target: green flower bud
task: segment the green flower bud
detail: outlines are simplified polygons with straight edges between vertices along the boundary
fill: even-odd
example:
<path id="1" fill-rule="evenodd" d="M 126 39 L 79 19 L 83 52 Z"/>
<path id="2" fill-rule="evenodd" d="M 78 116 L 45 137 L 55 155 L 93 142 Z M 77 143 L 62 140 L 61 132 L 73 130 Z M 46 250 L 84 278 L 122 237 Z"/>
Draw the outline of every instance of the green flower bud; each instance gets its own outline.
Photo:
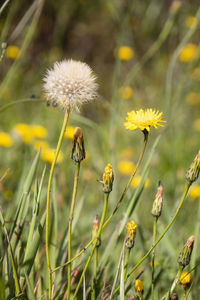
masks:
<path id="1" fill-rule="evenodd" d="M 76 162 L 81 162 L 85 157 L 84 141 L 82 131 L 80 127 L 76 127 L 74 132 L 73 145 L 71 156 L 72 160 L 74 160 Z"/>
<path id="2" fill-rule="evenodd" d="M 179 265 L 183 266 L 183 267 L 187 266 L 190 262 L 190 258 L 192 253 L 194 241 L 194 235 L 192 235 L 187 241 L 185 244 L 183 249 L 179 255 L 178 260 Z"/>
<path id="3" fill-rule="evenodd" d="M 99 217 L 100 216 L 96 215 L 93 221 L 93 227 L 92 234 L 92 238 L 94 238 L 97 234 L 99 227 Z M 101 244 L 101 238 L 99 237 L 97 242 L 96 247 L 99 247 Z"/>
<path id="4" fill-rule="evenodd" d="M 163 199 L 163 187 L 160 181 L 159 180 L 157 192 L 155 199 L 153 203 L 152 210 L 151 212 L 153 216 L 158 218 L 159 217 L 160 217 L 162 211 Z"/>
<path id="5" fill-rule="evenodd" d="M 200 172 L 200 149 L 199 151 L 195 158 L 190 167 L 186 173 L 186 179 L 192 183 L 193 182 L 197 180 Z"/>

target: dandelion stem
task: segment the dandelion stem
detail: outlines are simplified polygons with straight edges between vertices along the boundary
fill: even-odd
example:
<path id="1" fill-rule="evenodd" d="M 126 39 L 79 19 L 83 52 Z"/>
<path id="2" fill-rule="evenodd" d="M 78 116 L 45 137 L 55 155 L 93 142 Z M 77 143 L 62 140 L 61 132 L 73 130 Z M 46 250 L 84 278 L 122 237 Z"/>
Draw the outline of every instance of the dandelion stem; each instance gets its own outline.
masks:
<path id="1" fill-rule="evenodd" d="M 83 277 L 87 269 L 94 252 L 98 241 L 98 239 L 101 233 L 103 226 L 106 214 L 108 201 L 109 195 L 109 193 L 105 193 L 104 196 L 104 206 L 102 215 L 98 232 L 96 237 L 95 237 L 96 239 L 93 246 L 89 256 L 82 273 L 79 281 L 73 296 L 72 300 L 74 300 L 75 299 L 78 292 L 83 279 Z"/>
<path id="2" fill-rule="evenodd" d="M 170 299 L 170 296 L 173 292 L 179 280 L 179 279 L 184 267 L 181 265 L 179 265 L 179 269 L 174 280 L 170 289 L 170 290 L 169 294 L 168 299 Z"/>
<path id="3" fill-rule="evenodd" d="M 70 214 L 69 220 L 68 237 L 68 260 L 71 260 L 71 237 L 72 223 L 74 211 L 76 197 L 78 184 L 80 167 L 80 162 L 77 162 L 76 165 L 76 169 L 74 179 L 74 183 L 72 199 Z M 68 283 L 67 296 L 67 300 L 69 300 L 70 296 L 71 284 L 71 263 L 69 263 L 68 266 Z"/>
<path id="4" fill-rule="evenodd" d="M 153 250 L 162 239 L 170 228 L 174 222 L 181 208 L 186 197 L 190 187 L 192 183 L 190 182 L 188 182 L 184 192 L 182 196 L 178 206 L 175 213 L 170 222 L 165 229 L 158 239 L 157 239 L 155 243 L 148 251 L 143 257 L 133 268 L 126 276 L 125 279 L 125 281 L 130 277 L 141 264 L 151 253 Z M 120 286 L 118 286 L 114 293 L 114 294 L 118 292 L 120 288 Z"/>
<path id="5" fill-rule="evenodd" d="M 131 248 L 128 248 L 126 254 L 124 268 L 124 278 L 126 276 L 128 264 L 130 254 Z"/>
<path id="6" fill-rule="evenodd" d="M 48 184 L 47 193 L 46 212 L 46 256 L 48 269 L 49 285 L 49 300 L 51 300 L 52 288 L 52 273 L 50 260 L 49 247 L 49 216 L 50 204 L 51 188 L 52 180 L 56 162 L 58 157 L 61 146 L 68 120 L 69 116 L 70 110 L 71 109 L 67 108 L 65 114 L 64 119 L 57 146 L 53 161 L 51 166 Z"/>
<path id="7" fill-rule="evenodd" d="M 154 282 L 155 284 L 154 279 L 155 263 L 155 249 L 153 249 L 152 254 L 152 300 L 154 300 Z M 154 217 L 153 228 L 153 245 L 155 244 L 156 240 L 157 224 L 157 222 L 158 218 L 156 217 Z"/>
<path id="8" fill-rule="evenodd" d="M 117 204 L 112 213 L 105 222 L 102 229 L 104 229 L 110 221 L 115 214 L 118 209 L 119 208 L 121 203 L 124 198 L 129 187 L 140 165 L 144 155 L 148 139 L 148 133 L 144 135 L 144 142 L 142 150 L 139 157 L 138 161 L 134 170 L 123 192 Z M 97 234 L 76 256 L 62 265 L 59 266 L 53 269 L 52 272 L 54 272 L 66 266 L 75 260 L 82 254 L 86 251 L 89 246 L 94 242 L 97 237 Z"/>
<path id="9" fill-rule="evenodd" d="M 91 300 L 95 300 L 96 299 L 95 297 L 96 291 L 95 293 L 96 283 L 97 274 L 98 260 L 98 247 L 95 248 L 94 259 L 94 273 L 93 284 L 92 289 Z"/>

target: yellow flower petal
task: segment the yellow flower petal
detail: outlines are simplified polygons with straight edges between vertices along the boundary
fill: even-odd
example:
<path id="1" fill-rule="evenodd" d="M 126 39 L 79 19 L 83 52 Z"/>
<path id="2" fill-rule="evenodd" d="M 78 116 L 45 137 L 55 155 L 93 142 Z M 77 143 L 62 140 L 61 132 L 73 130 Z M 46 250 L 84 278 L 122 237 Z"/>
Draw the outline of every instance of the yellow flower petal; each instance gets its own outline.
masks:
<path id="1" fill-rule="evenodd" d="M 118 171 L 122 174 L 131 174 L 134 170 L 135 166 L 134 165 L 131 161 L 125 160 L 123 160 L 119 162 L 117 166 Z"/>
<path id="2" fill-rule="evenodd" d="M 12 137 L 8 134 L 4 132 L 0 132 L 0 146 L 7 147 L 11 147 L 13 143 L 13 141 Z"/>
<path id="3" fill-rule="evenodd" d="M 179 54 L 179 60 L 183 62 L 188 62 L 194 59 L 198 51 L 198 47 L 194 44 L 193 44 L 189 43 L 191 44 L 186 44 L 181 50 Z"/>
<path id="4" fill-rule="evenodd" d="M 64 136 L 65 137 L 69 139 L 73 139 L 74 135 L 75 127 L 69 126 L 67 126 Z"/>
<path id="5" fill-rule="evenodd" d="M 134 52 L 132 48 L 127 46 L 121 46 L 118 50 L 118 55 L 121 60 L 131 60 L 133 58 L 134 54 Z"/>
<path id="6" fill-rule="evenodd" d="M 5 53 L 7 57 L 11 58 L 12 59 L 16 59 L 18 56 L 20 51 L 18 47 L 13 45 L 9 45 L 11 46 L 8 46 Z"/>

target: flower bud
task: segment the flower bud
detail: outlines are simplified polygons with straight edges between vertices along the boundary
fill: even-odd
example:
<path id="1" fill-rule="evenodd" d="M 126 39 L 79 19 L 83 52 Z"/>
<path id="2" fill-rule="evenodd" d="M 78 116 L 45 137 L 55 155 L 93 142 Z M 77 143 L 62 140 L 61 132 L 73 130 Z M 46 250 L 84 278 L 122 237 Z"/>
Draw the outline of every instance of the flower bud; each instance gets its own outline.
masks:
<path id="1" fill-rule="evenodd" d="M 190 258 L 192 253 L 194 241 L 194 235 L 192 235 L 186 242 L 183 249 L 179 255 L 178 260 L 179 265 L 183 266 L 183 267 L 187 266 L 190 262 Z"/>
<path id="2" fill-rule="evenodd" d="M 177 0 L 174 0 L 171 5 L 170 8 L 170 12 L 172 15 L 177 13 L 180 8 L 182 4 L 181 1 Z"/>
<path id="3" fill-rule="evenodd" d="M 200 149 L 199 151 L 195 158 L 190 167 L 186 173 L 186 175 L 185 175 L 187 180 L 191 182 L 191 183 L 197 180 L 200 172 Z"/>
<path id="4" fill-rule="evenodd" d="M 93 227 L 92 234 L 92 238 L 94 238 L 97 234 L 99 227 L 99 217 L 100 216 L 96 215 L 93 221 Z M 96 246 L 97 247 L 99 247 L 101 244 L 101 240 L 99 236 Z"/>
<path id="5" fill-rule="evenodd" d="M 140 279 L 136 279 L 135 282 L 135 289 L 139 294 L 143 294 L 144 290 L 144 286 L 142 281 Z"/>
<path id="6" fill-rule="evenodd" d="M 71 156 L 72 160 L 74 160 L 76 162 L 81 162 L 85 157 L 84 141 L 82 131 L 80 127 L 76 127 L 74 131 L 73 146 Z"/>
<path id="7" fill-rule="evenodd" d="M 155 199 L 153 203 L 152 210 L 151 212 L 153 216 L 158 218 L 159 217 L 160 217 L 162 211 L 163 199 L 163 187 L 160 181 L 159 180 L 157 192 Z"/>
<path id="8" fill-rule="evenodd" d="M 179 278 L 179 280 L 182 286 L 185 287 L 189 285 L 191 280 L 191 274 L 188 272 L 182 272 Z"/>
<path id="9" fill-rule="evenodd" d="M 114 178 L 114 174 L 112 168 L 112 164 L 107 164 L 104 170 L 103 179 L 102 184 L 103 182 L 103 192 L 105 193 L 109 193 L 113 190 L 112 189 Z"/>
<path id="10" fill-rule="evenodd" d="M 126 247 L 130 249 L 134 247 L 136 233 L 136 229 L 137 225 L 135 224 L 133 220 L 129 222 L 128 222 L 126 226 L 127 230 L 126 246 Z"/>

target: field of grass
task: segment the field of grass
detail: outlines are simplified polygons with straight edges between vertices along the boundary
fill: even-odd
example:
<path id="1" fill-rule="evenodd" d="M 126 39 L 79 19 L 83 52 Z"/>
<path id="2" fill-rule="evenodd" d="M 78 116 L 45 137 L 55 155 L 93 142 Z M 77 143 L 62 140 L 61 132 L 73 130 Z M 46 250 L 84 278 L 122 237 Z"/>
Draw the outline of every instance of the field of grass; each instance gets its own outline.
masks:
<path id="1" fill-rule="evenodd" d="M 198 178 L 200 167 L 200 19 L 200 6 L 198 0 L 187 1 L 89 0 L 35 0 L 30 1 L 4 0 L 0 5 L 0 229 L 0 300 L 9 299 L 84 299 L 149 299 L 156 300 L 179 299 L 198 300 L 200 292 L 200 183 Z M 66 60 L 69 66 L 71 58 L 74 70 L 61 72 L 61 64 L 56 73 L 54 64 Z M 126 127 L 127 112 L 139 111 L 137 120 L 128 120 L 136 129 Z M 154 110 L 146 120 L 142 113 L 148 109 Z M 75 87 L 80 83 L 81 97 Z M 60 84 L 64 87 L 60 97 Z M 47 70 L 53 71 L 51 78 Z M 154 115 L 158 110 L 162 115 Z M 74 94 L 68 91 L 69 85 Z M 80 109 L 76 109 L 78 100 Z M 87 99 L 88 103 L 81 105 Z"/>

